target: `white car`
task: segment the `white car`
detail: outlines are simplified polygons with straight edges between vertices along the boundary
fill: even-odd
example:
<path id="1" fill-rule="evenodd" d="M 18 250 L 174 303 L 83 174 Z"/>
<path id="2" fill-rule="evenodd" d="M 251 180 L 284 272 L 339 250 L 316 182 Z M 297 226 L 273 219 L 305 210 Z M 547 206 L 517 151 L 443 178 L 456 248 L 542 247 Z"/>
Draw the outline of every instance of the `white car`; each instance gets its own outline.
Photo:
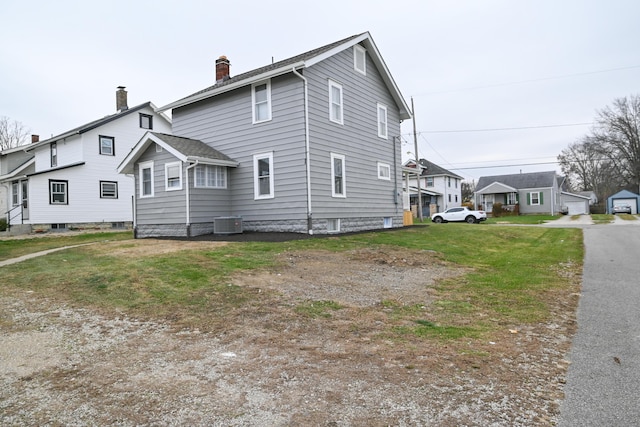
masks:
<path id="1" fill-rule="evenodd" d="M 486 212 L 483 211 L 471 210 L 466 207 L 454 207 L 446 210 L 446 211 L 432 215 L 431 220 L 436 223 L 451 222 L 457 222 L 478 223 L 487 219 Z"/>

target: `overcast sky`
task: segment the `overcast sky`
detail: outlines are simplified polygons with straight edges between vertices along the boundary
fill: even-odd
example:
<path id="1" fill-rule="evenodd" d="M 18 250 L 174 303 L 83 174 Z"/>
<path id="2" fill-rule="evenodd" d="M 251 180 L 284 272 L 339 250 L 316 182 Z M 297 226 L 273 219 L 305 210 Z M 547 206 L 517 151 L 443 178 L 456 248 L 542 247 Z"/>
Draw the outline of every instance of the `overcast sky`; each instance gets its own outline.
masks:
<path id="1" fill-rule="evenodd" d="M 44 139 L 115 112 L 115 87 L 127 86 L 130 107 L 148 101 L 160 107 L 215 83 L 214 59 L 225 54 L 231 62 L 232 76 L 368 30 L 408 103 L 414 99 L 420 156 L 474 181 L 481 176 L 558 169 L 554 162 L 560 151 L 587 133 L 597 111 L 611 104 L 614 99 L 640 93 L 640 2 L 636 0 L 552 0 L 364 1 L 332 0 L 314 1 L 145 1 L 44 1 L 0 0 L 0 115 L 19 121 Z M 404 159 L 414 156 L 413 128 L 410 120 L 403 123 Z"/>

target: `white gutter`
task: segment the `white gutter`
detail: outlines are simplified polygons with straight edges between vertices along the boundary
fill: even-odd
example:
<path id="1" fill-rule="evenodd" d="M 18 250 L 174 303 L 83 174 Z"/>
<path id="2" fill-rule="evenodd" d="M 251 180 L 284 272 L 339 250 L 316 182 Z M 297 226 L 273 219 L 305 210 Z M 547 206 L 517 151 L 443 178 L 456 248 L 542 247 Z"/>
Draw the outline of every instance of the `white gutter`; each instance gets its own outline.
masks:
<path id="1" fill-rule="evenodd" d="M 193 164 L 187 166 L 186 171 L 186 184 L 185 182 L 186 188 L 186 226 L 189 227 L 190 225 L 190 196 L 189 187 L 190 189 L 189 180 L 189 170 L 195 167 L 200 163 L 196 160 Z"/>
<path id="2" fill-rule="evenodd" d="M 307 207 L 308 229 L 308 234 L 313 235 L 312 218 L 311 182 L 310 152 L 309 120 L 308 101 L 308 83 L 306 78 L 293 67 L 292 70 L 293 74 L 302 79 L 304 83 L 304 105 L 305 127 L 305 157 L 306 167 L 307 189 Z"/>

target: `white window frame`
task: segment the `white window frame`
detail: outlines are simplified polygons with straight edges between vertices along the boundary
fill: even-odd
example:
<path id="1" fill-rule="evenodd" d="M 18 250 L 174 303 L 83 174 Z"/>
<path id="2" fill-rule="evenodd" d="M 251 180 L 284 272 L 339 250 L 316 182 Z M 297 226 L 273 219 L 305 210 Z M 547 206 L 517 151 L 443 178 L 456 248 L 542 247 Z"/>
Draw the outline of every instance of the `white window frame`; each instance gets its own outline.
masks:
<path id="1" fill-rule="evenodd" d="M 254 124 L 266 122 L 272 120 L 271 95 L 271 84 L 270 80 L 269 80 L 258 83 L 254 83 L 252 86 L 252 119 Z M 266 100 L 261 102 L 261 104 L 266 104 L 267 108 L 267 118 L 257 118 L 257 109 L 256 88 L 263 85 L 266 86 Z"/>
<path id="2" fill-rule="evenodd" d="M 378 136 L 381 138 L 388 139 L 388 121 L 387 106 L 381 103 L 377 103 L 377 118 Z"/>
<path id="3" fill-rule="evenodd" d="M 516 192 L 506 193 L 506 204 L 509 205 L 515 205 L 517 202 L 517 194 Z"/>
<path id="4" fill-rule="evenodd" d="M 327 219 L 327 232 L 330 233 L 339 233 L 341 228 L 341 220 L 338 218 L 335 218 L 331 219 Z"/>
<path id="5" fill-rule="evenodd" d="M 165 191 L 173 191 L 182 190 L 183 185 L 182 172 L 182 162 L 178 161 L 179 162 L 170 162 L 165 164 Z M 176 166 L 178 169 L 178 175 L 174 177 L 169 175 L 170 168 L 175 168 Z M 177 181 L 177 185 L 171 185 L 169 184 Z"/>
<path id="6" fill-rule="evenodd" d="M 330 80 L 328 81 L 329 99 L 329 117 L 330 121 L 336 123 L 340 124 L 344 124 L 344 112 L 343 93 L 343 89 L 341 85 L 334 81 Z M 334 88 L 338 90 L 339 92 L 337 99 L 335 99 L 334 94 Z"/>
<path id="7" fill-rule="evenodd" d="M 18 206 L 20 203 L 20 183 L 19 181 L 15 181 L 13 182 L 12 183 L 12 206 Z"/>
<path id="8" fill-rule="evenodd" d="M 195 167 L 194 184 L 194 188 L 206 188 L 227 189 L 227 167 L 215 165 L 199 165 Z"/>
<path id="9" fill-rule="evenodd" d="M 270 199 L 274 198 L 274 175 L 273 152 L 269 152 L 267 153 L 256 154 L 253 156 L 254 176 L 254 199 L 257 200 L 266 199 Z M 269 194 L 260 194 L 260 182 L 262 177 L 259 174 L 259 161 L 267 158 L 269 165 L 269 174 L 267 175 L 269 180 Z"/>
<path id="10" fill-rule="evenodd" d="M 118 183 L 115 181 L 100 181 L 100 198 L 111 199 L 118 199 Z M 114 187 L 113 196 L 111 195 L 105 195 L 105 185 L 113 185 Z"/>
<path id="11" fill-rule="evenodd" d="M 434 187 L 435 185 L 435 181 L 434 177 L 426 177 L 425 181 L 426 185 L 426 187 Z"/>
<path id="12" fill-rule="evenodd" d="M 390 165 L 382 162 L 377 162 L 378 178 L 378 179 L 390 181 L 391 179 L 391 169 Z"/>
<path id="13" fill-rule="evenodd" d="M 354 45 L 353 53 L 354 57 L 354 69 L 358 72 L 366 76 L 366 49 L 359 45 Z M 361 62 L 363 66 L 359 67 L 359 62 Z"/>
<path id="14" fill-rule="evenodd" d="M 540 193 L 542 192 L 537 191 L 536 192 L 532 192 L 528 193 L 530 194 L 529 201 L 530 199 L 530 205 L 534 205 L 538 206 L 541 205 L 540 200 Z M 534 204 L 534 194 L 536 197 L 536 201 Z"/>
<path id="15" fill-rule="evenodd" d="M 339 154 L 331 153 L 331 183 L 332 197 L 341 198 L 346 198 L 346 177 L 345 156 Z M 335 160 L 340 160 L 341 164 L 342 172 L 342 192 L 340 193 L 336 192 L 336 188 L 335 181 L 336 177 L 335 172 Z"/>
<path id="16" fill-rule="evenodd" d="M 52 142 L 50 145 L 50 163 L 52 168 L 57 166 L 57 142 Z"/>
<path id="17" fill-rule="evenodd" d="M 139 163 L 139 192 L 140 198 L 154 197 L 154 185 L 155 187 L 154 178 L 154 161 L 148 161 Z M 150 172 L 150 192 L 147 194 L 144 193 L 144 170 L 149 168 Z"/>
<path id="18" fill-rule="evenodd" d="M 64 180 L 49 180 L 49 190 L 50 204 L 55 205 L 68 205 L 68 181 Z M 64 200 L 62 201 L 54 201 L 54 194 L 63 194 Z M 63 191 L 54 191 L 54 186 L 62 186 Z"/>
<path id="19" fill-rule="evenodd" d="M 383 228 L 392 228 L 393 226 L 393 221 L 392 217 L 384 217 L 383 220 Z"/>

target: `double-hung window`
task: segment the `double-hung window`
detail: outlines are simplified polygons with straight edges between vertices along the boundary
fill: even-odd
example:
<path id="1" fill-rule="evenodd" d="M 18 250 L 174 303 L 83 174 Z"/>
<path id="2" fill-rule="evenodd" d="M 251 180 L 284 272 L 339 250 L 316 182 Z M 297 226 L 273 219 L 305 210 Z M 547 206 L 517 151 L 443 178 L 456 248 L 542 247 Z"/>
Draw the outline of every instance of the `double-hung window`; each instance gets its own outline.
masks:
<path id="1" fill-rule="evenodd" d="M 343 124 L 343 90 L 341 85 L 333 81 L 329 80 L 329 102 L 330 120 L 336 123 Z"/>
<path id="2" fill-rule="evenodd" d="M 182 190 L 182 163 L 180 162 L 165 163 L 165 191 Z"/>
<path id="3" fill-rule="evenodd" d="M 12 206 L 16 206 L 19 204 L 20 198 L 19 192 L 20 186 L 18 181 L 14 181 L 13 183 L 12 181 Z"/>
<path id="4" fill-rule="evenodd" d="M 154 166 L 153 161 L 148 162 L 144 162 L 139 164 L 139 183 L 140 187 L 139 189 L 140 197 L 154 197 L 154 173 L 153 175 Z"/>
<path id="5" fill-rule="evenodd" d="M 151 115 L 140 113 L 139 116 L 139 122 L 140 128 L 145 129 L 152 130 L 153 128 L 153 116 Z"/>
<path id="6" fill-rule="evenodd" d="M 50 204 L 68 204 L 68 181 L 56 180 L 49 180 L 50 198 Z"/>
<path id="7" fill-rule="evenodd" d="M 104 198 L 117 199 L 118 197 L 118 183 L 113 181 L 100 181 L 100 198 Z"/>
<path id="8" fill-rule="evenodd" d="M 253 85 L 252 90 L 253 118 L 253 123 L 258 123 L 271 120 L 271 87 L 270 82 L 266 82 Z"/>
<path id="9" fill-rule="evenodd" d="M 206 165 L 198 165 L 195 169 L 195 187 L 200 188 L 226 188 L 226 178 L 227 168 L 222 166 Z"/>
<path id="10" fill-rule="evenodd" d="M 541 205 L 542 203 L 542 193 L 540 192 L 532 192 L 528 193 L 528 201 L 530 205 Z"/>
<path id="11" fill-rule="evenodd" d="M 427 177 L 426 180 L 426 186 L 429 187 L 434 187 L 434 177 Z"/>
<path id="12" fill-rule="evenodd" d="M 390 165 L 385 163 L 377 162 L 378 168 L 378 178 L 384 180 L 389 180 L 391 179 L 390 170 Z"/>
<path id="13" fill-rule="evenodd" d="M 50 163 L 52 168 L 57 166 L 57 142 L 52 142 L 50 145 Z"/>
<path id="14" fill-rule="evenodd" d="M 253 155 L 254 169 L 254 199 L 266 199 L 274 197 L 274 185 L 273 162 L 273 152 L 268 153 Z"/>
<path id="15" fill-rule="evenodd" d="M 345 178 L 345 156 L 337 154 L 331 153 L 331 169 L 332 191 L 332 197 L 346 197 Z"/>
<path id="16" fill-rule="evenodd" d="M 115 142 L 114 137 L 100 135 L 99 138 L 99 151 L 101 155 L 105 155 L 114 156 L 115 154 Z"/>
<path id="17" fill-rule="evenodd" d="M 378 103 L 377 106 L 377 114 L 378 132 L 378 136 L 387 140 L 388 136 L 387 113 L 387 108 L 385 105 Z"/>
<path id="18" fill-rule="evenodd" d="M 354 69 L 360 73 L 366 76 L 366 50 L 362 46 L 358 45 L 354 45 L 353 53 L 354 55 Z"/>

